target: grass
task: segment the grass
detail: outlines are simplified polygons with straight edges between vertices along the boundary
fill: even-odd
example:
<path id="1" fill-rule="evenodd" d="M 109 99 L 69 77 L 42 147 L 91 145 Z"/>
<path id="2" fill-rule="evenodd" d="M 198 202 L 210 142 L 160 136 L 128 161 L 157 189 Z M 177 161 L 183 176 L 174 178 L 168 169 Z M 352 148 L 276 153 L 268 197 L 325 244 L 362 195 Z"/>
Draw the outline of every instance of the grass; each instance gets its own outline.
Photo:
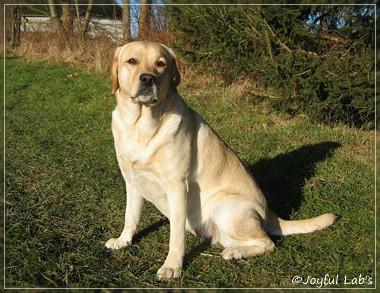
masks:
<path id="1" fill-rule="evenodd" d="M 267 112 L 265 105 L 256 103 L 251 92 L 237 85 L 224 88 L 216 80 L 185 76 L 179 89 L 189 104 L 205 118 L 237 153 L 253 172 L 274 210 L 285 218 L 305 218 L 332 211 L 341 217 L 328 229 L 310 234 L 275 238 L 277 249 L 272 253 L 236 262 L 227 262 L 220 257 L 221 247 L 209 245 L 208 241 L 186 234 L 187 247 L 182 278 L 169 284 L 157 282 L 155 275 L 167 255 L 169 240 L 169 223 L 150 203 L 145 206 L 140 229 L 131 246 L 119 251 L 107 251 L 104 246 L 108 238 L 118 236 L 123 226 L 125 199 L 125 186 L 116 161 L 111 130 L 111 112 L 115 105 L 110 82 L 99 75 L 90 75 L 81 70 L 38 62 L 27 63 L 21 59 L 6 59 L 6 98 L 5 102 L 6 128 L 6 208 L 5 239 L 6 251 L 5 286 L 9 288 L 162 288 L 172 287 L 193 288 L 315 288 L 318 284 L 291 284 L 294 276 L 322 278 L 327 274 L 339 277 L 339 282 L 328 287 L 355 288 L 374 287 L 375 246 L 374 197 L 374 134 L 344 126 L 332 127 L 312 124 L 302 117 L 294 118 Z M 363 284 L 344 284 L 344 278 L 351 283 L 361 277 L 367 277 Z"/>

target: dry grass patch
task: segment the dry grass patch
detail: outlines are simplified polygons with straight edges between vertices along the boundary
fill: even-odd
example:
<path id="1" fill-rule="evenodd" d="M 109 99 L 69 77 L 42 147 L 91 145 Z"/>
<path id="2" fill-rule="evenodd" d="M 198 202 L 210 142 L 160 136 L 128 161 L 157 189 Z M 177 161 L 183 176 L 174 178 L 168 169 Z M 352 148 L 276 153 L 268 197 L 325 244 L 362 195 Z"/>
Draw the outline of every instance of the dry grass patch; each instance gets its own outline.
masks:
<path id="1" fill-rule="evenodd" d="M 74 67 L 84 68 L 89 72 L 94 72 L 104 74 L 110 72 L 111 61 L 116 45 L 108 36 L 98 36 L 94 38 L 84 37 L 78 34 L 60 35 L 55 33 L 39 32 L 28 32 L 22 34 L 22 41 L 20 47 L 13 50 L 13 53 L 24 58 L 29 61 L 36 60 L 42 60 Z"/>

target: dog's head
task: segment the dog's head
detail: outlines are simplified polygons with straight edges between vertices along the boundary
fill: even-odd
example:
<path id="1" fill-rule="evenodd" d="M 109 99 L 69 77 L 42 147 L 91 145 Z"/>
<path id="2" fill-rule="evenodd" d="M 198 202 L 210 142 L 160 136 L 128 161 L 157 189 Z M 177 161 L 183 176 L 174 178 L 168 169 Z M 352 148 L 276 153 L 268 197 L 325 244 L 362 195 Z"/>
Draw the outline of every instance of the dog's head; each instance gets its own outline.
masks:
<path id="1" fill-rule="evenodd" d="M 180 75 L 176 63 L 176 58 L 174 52 L 168 47 L 159 43 L 149 42 L 144 42 L 136 41 L 117 48 L 115 52 L 113 60 L 112 73 L 113 86 L 112 90 L 114 94 L 118 90 L 123 94 L 131 98 L 133 102 L 151 106 L 161 102 L 167 95 L 169 90 L 176 89 L 180 82 Z"/>

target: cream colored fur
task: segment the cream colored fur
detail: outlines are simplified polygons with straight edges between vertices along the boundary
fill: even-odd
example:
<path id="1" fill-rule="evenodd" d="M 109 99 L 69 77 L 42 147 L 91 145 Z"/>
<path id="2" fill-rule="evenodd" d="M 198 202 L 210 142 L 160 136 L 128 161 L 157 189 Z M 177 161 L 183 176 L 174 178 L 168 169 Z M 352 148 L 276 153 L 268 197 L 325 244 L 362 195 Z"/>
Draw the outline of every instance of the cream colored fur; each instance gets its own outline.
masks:
<path id="1" fill-rule="evenodd" d="M 188 107 L 177 92 L 180 76 L 177 68 L 175 55 L 171 49 L 161 44 L 148 42 L 132 42 L 116 50 L 112 69 L 113 87 L 117 100 L 117 105 L 112 114 L 112 129 L 118 162 L 127 186 L 127 200 L 124 229 L 119 237 L 108 240 L 105 246 L 111 249 L 118 249 L 129 245 L 139 225 L 144 199 L 152 202 L 170 221 L 170 235 L 169 252 L 164 263 L 157 273 L 159 279 L 179 278 L 185 251 L 185 230 L 202 237 L 209 238 L 213 243 L 220 242 L 225 248 L 221 255 L 225 259 L 238 259 L 260 254 L 274 249 L 274 244 L 267 234 L 284 235 L 299 233 L 307 233 L 324 228 L 332 224 L 336 217 L 332 214 L 325 214 L 315 218 L 297 221 L 286 221 L 281 219 L 268 209 L 266 200 L 251 175 L 235 154 L 197 113 Z"/>

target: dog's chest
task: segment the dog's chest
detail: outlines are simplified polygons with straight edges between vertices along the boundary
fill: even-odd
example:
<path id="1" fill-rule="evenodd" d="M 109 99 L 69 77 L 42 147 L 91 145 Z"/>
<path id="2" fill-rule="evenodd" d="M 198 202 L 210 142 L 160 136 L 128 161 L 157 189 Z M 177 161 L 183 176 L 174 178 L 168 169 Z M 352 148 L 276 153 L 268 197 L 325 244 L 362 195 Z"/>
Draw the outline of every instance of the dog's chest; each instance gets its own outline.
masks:
<path id="1" fill-rule="evenodd" d="M 153 139 L 147 140 L 146 137 L 147 137 L 146 133 L 137 133 L 130 129 L 126 129 L 118 117 L 113 116 L 112 128 L 118 162 L 124 178 L 126 181 L 128 186 L 132 187 L 136 190 L 147 200 L 154 203 L 162 213 L 167 214 L 167 205 L 166 196 L 159 183 L 161 179 L 160 165 L 162 168 L 162 161 L 158 160 L 160 156 L 160 152 L 157 147 L 157 142 Z"/>
<path id="2" fill-rule="evenodd" d="M 142 196 L 147 200 L 151 202 L 165 215 L 167 215 L 168 211 L 166 194 L 162 189 L 160 185 L 161 179 L 161 175 L 158 169 L 158 164 L 152 164 L 151 156 L 152 156 L 151 150 L 147 149 L 136 149 L 136 145 L 129 139 L 128 135 L 124 135 L 122 134 L 115 138 L 115 144 L 118 162 L 124 178 L 127 184 L 127 186 L 132 187 Z"/>
<path id="3" fill-rule="evenodd" d="M 154 166 L 152 163 L 152 158 L 155 154 L 154 150 L 150 147 L 140 142 L 128 133 L 126 132 L 114 132 L 115 147 L 119 164 L 125 176 L 130 180 L 136 180 L 143 175 L 151 177 L 153 177 Z"/>
<path id="4" fill-rule="evenodd" d="M 118 158 L 124 162 L 132 168 L 137 170 L 142 169 L 149 167 L 150 158 L 152 157 L 152 151 L 145 145 L 141 143 L 138 143 L 133 139 L 126 133 L 119 133 L 115 136 L 114 134 L 115 146 Z"/>
<path id="5" fill-rule="evenodd" d="M 128 123 L 121 117 L 121 114 L 114 110 L 112 120 L 112 130 L 114 138 L 116 151 L 117 151 L 118 159 L 121 158 L 126 161 L 133 165 L 137 164 L 140 165 L 144 165 L 148 163 L 154 153 L 153 149 L 149 145 L 154 130 L 152 130 L 148 127 L 144 127 L 144 125 L 137 130 L 131 127 L 128 127 Z"/>

